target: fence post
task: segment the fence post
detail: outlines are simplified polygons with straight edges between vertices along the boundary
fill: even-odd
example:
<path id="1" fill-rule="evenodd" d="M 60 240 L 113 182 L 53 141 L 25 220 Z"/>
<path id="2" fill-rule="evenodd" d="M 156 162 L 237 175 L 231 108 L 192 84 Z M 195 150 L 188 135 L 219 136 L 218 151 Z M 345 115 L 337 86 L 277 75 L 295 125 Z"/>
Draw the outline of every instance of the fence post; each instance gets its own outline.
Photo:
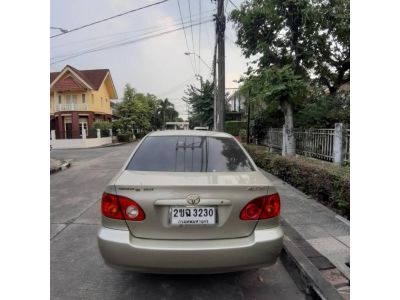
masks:
<path id="1" fill-rule="evenodd" d="M 51 140 L 56 140 L 55 130 L 51 130 Z"/>
<path id="2" fill-rule="evenodd" d="M 345 148 L 344 137 L 344 128 L 343 123 L 335 123 L 334 135 L 333 148 L 334 163 L 337 165 L 343 165 L 345 152 L 344 146 Z"/>
<path id="3" fill-rule="evenodd" d="M 86 129 L 82 128 L 82 138 L 84 141 L 87 137 Z"/>
<path id="4" fill-rule="evenodd" d="M 109 129 L 109 134 L 112 139 L 113 135 L 112 129 Z"/>
<path id="5" fill-rule="evenodd" d="M 101 138 L 101 134 L 100 129 L 97 129 L 97 138 Z"/>

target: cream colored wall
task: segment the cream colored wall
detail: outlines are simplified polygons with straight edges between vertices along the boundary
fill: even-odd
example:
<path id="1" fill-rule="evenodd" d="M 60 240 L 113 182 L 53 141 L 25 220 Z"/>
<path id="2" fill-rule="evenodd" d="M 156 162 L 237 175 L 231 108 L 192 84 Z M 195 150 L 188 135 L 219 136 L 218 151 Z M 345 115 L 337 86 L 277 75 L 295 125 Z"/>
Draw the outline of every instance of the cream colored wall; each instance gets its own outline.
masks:
<path id="1" fill-rule="evenodd" d="M 89 109 L 90 111 L 106 113 L 107 114 L 111 114 L 111 109 L 110 96 L 108 91 L 106 87 L 105 80 L 98 91 L 92 91 L 94 97 L 94 101 L 90 100 Z"/>

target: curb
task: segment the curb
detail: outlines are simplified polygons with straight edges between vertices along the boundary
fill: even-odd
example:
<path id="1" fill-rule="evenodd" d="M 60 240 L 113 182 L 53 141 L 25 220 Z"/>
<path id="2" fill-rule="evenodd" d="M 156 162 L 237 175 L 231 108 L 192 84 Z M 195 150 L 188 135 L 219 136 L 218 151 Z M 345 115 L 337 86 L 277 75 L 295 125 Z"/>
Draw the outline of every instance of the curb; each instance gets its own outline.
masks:
<path id="1" fill-rule="evenodd" d="M 283 244 L 283 248 L 280 257 L 283 264 L 298 287 L 307 295 L 307 299 L 320 299 L 339 300 L 343 300 L 342 296 L 338 292 L 334 287 L 323 278 L 320 272 L 293 242 L 285 237 Z"/>
<path id="2" fill-rule="evenodd" d="M 89 149 L 87 150 L 93 149 L 104 148 L 120 146 L 131 143 L 139 141 L 139 139 L 136 140 L 131 142 L 116 143 L 108 144 L 107 144 L 99 146 L 83 148 L 70 148 L 54 149 L 53 147 L 52 151 L 55 150 L 82 150 Z"/>
<path id="3" fill-rule="evenodd" d="M 64 170 L 68 168 L 70 168 L 71 164 L 72 163 L 64 161 L 62 164 L 54 168 L 50 169 L 50 174 L 51 174 Z"/>

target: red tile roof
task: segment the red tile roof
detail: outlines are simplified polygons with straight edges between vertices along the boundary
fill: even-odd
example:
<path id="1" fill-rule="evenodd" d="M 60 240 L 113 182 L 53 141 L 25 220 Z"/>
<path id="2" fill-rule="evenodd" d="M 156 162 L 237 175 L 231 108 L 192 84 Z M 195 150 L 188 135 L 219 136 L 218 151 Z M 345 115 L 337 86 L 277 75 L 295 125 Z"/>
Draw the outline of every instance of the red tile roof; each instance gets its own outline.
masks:
<path id="1" fill-rule="evenodd" d="M 83 70 L 79 70 L 68 65 L 65 67 L 68 67 L 74 72 L 83 80 L 93 88 L 93 89 L 98 90 L 105 77 L 109 71 L 109 69 L 101 69 Z M 51 72 L 50 75 L 50 85 L 60 73 L 61 72 Z"/>

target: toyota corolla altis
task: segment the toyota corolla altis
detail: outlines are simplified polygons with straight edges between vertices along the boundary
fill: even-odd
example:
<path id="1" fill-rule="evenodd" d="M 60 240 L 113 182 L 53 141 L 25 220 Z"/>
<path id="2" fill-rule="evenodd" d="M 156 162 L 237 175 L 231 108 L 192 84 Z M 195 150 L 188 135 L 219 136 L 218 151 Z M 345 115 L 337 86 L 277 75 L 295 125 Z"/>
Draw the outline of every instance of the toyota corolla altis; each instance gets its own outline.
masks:
<path id="1" fill-rule="evenodd" d="M 275 263 L 282 247 L 283 232 L 279 224 L 280 200 L 278 193 L 269 180 L 261 173 L 244 148 L 230 134 L 206 131 L 158 131 L 145 136 L 134 150 L 121 170 L 106 187 L 102 197 L 102 225 L 98 235 L 98 245 L 105 262 L 110 266 L 142 272 L 159 273 L 213 273 L 228 272 L 267 266 Z"/>

